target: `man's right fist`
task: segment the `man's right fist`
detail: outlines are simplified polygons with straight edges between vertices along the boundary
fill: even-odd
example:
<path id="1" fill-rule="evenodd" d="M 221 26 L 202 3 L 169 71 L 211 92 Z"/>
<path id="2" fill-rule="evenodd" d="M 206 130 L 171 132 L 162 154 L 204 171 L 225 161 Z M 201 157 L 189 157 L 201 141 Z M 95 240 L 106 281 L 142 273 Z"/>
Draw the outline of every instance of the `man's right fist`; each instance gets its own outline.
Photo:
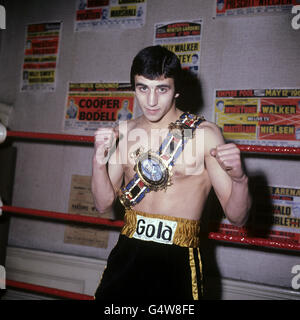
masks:
<path id="1" fill-rule="evenodd" d="M 115 144 L 119 134 L 118 128 L 114 128 L 110 127 L 108 128 L 100 128 L 95 131 L 94 135 L 95 139 L 94 148 L 94 158 L 99 165 L 105 165 L 107 162 L 109 158 L 109 152 L 113 147 Z"/>

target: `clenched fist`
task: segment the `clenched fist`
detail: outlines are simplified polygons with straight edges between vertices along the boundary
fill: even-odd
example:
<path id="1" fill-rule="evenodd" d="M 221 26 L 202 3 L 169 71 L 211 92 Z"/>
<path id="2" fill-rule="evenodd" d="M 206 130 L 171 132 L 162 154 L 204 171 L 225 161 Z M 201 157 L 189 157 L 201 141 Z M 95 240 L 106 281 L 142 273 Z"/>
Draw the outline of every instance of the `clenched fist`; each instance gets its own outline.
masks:
<path id="1" fill-rule="evenodd" d="M 231 178 L 233 180 L 238 182 L 242 180 L 245 175 L 245 174 L 242 168 L 240 153 L 240 149 L 233 143 L 229 143 L 227 144 L 221 145 L 216 147 L 216 148 L 211 149 L 210 152 L 211 156 L 215 157 L 222 169 L 226 171 L 227 173 Z"/>
<path id="2" fill-rule="evenodd" d="M 109 153 L 115 144 L 117 139 L 119 135 L 119 132 L 117 128 L 113 128 L 111 127 L 109 128 L 99 128 L 94 134 L 95 139 L 94 146 L 94 160 L 100 165 L 105 165 L 107 162 L 109 158 Z"/>

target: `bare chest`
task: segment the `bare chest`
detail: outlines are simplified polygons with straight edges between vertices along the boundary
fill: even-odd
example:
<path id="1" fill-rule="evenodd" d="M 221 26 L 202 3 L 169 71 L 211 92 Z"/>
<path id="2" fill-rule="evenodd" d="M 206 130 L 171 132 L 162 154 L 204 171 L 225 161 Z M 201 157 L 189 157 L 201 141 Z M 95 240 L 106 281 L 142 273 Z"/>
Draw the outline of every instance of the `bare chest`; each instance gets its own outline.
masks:
<path id="1" fill-rule="evenodd" d="M 151 151 L 156 154 L 160 148 L 162 153 L 161 157 L 167 165 L 171 175 L 175 178 L 183 178 L 192 175 L 200 175 L 204 169 L 204 140 L 201 135 L 199 135 L 197 131 L 192 139 L 186 139 L 184 143 L 177 141 L 164 145 L 165 139 L 169 131 L 165 130 L 157 130 L 156 132 L 152 130 L 151 134 L 146 131 L 136 132 L 128 135 L 126 145 L 120 148 L 121 156 L 123 160 L 123 164 L 126 180 L 131 179 L 135 172 L 134 168 L 141 154 Z"/>

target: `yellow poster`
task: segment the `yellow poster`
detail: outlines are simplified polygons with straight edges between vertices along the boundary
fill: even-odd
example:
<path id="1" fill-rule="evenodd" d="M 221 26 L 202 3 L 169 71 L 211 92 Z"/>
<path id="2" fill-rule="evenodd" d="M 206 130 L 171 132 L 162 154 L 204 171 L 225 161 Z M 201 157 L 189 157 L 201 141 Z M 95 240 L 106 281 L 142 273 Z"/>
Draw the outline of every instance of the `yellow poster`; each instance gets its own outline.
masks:
<path id="1" fill-rule="evenodd" d="M 299 88 L 281 89 L 248 89 L 244 90 L 238 89 L 216 90 L 214 105 L 215 109 L 215 121 L 222 131 L 226 140 L 241 144 L 270 145 L 270 146 L 279 145 L 279 146 L 298 147 L 300 142 L 300 92 Z"/>

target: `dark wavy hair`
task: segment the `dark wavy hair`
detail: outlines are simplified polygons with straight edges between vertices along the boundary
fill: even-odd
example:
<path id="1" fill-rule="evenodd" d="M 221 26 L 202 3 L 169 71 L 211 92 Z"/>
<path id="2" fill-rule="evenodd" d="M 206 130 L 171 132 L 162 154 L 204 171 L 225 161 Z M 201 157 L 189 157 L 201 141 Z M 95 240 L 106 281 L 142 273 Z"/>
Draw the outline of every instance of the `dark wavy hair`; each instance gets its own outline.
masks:
<path id="1" fill-rule="evenodd" d="M 148 79 L 152 80 L 160 78 L 162 76 L 165 78 L 173 78 L 176 92 L 181 88 L 180 84 L 181 74 L 182 70 L 180 62 L 177 56 L 172 52 L 161 46 L 158 45 L 154 46 L 150 46 L 143 49 L 136 55 L 133 61 L 131 68 L 130 78 L 132 89 L 135 90 L 135 76 L 140 75 Z"/>

